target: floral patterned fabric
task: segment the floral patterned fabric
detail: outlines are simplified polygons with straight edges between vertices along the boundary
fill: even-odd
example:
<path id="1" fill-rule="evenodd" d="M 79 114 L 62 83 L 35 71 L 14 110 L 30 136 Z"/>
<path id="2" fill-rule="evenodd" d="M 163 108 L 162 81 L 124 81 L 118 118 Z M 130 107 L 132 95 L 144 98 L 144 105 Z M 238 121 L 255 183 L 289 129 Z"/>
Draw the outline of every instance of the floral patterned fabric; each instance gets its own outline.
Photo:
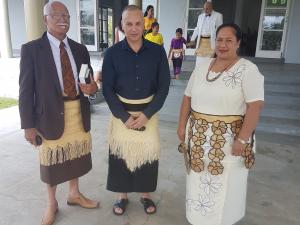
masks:
<path id="1" fill-rule="evenodd" d="M 247 146 L 242 156 L 237 157 L 231 154 L 232 145 L 234 138 L 234 134 L 239 133 L 242 124 L 242 120 L 225 121 L 220 119 L 215 119 L 211 121 L 201 118 L 192 118 L 193 114 L 187 124 L 187 136 L 186 144 L 189 145 L 190 153 L 191 168 L 190 172 L 187 176 L 186 191 L 186 215 L 189 222 L 194 225 L 232 225 L 241 219 L 245 213 L 246 193 L 248 170 L 254 163 L 254 157 L 251 146 Z M 208 59 L 197 65 L 190 79 L 187 87 L 185 91 L 185 95 L 191 97 L 191 106 L 194 111 L 204 114 L 217 115 L 222 117 L 232 115 L 243 116 L 246 111 L 246 103 L 260 100 L 264 100 L 264 79 L 254 64 L 245 59 L 241 58 L 236 64 L 227 71 L 221 74 L 219 78 L 212 82 L 206 81 L 206 74 L 212 59 Z M 219 74 L 210 71 L 208 75 L 211 80 Z"/>

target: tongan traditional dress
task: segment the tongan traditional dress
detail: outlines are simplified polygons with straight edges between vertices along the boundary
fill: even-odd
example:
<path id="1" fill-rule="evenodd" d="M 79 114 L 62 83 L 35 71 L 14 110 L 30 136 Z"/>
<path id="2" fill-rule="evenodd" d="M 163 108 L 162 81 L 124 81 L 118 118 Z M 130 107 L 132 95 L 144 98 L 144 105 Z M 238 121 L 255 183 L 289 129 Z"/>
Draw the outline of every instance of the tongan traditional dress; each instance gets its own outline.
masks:
<path id="1" fill-rule="evenodd" d="M 80 49 L 74 47 L 74 42 L 69 43 L 67 36 L 62 42 L 61 42 L 49 33 L 47 33 L 55 65 L 57 71 L 57 75 L 54 72 L 53 76 L 57 76 L 60 84 L 62 94 L 61 99 L 63 99 L 64 108 L 64 112 L 60 113 L 64 116 L 64 128 L 62 136 L 54 140 L 47 139 L 43 137 L 42 145 L 39 148 L 39 152 L 41 179 L 44 182 L 53 186 L 79 177 L 90 171 L 92 167 L 91 154 L 92 142 L 90 132 L 84 129 L 81 102 L 80 98 L 83 98 L 82 101 L 88 102 L 87 98 L 80 96 L 77 81 L 78 75 L 76 62 L 80 63 L 80 58 L 74 58 L 74 54 L 82 54 L 85 61 L 89 63 L 89 58 L 88 53 L 84 47 L 78 44 Z M 66 96 L 66 88 L 71 89 L 75 92 L 73 97 Z M 65 78 L 67 72 L 70 76 L 75 78 L 73 83 L 69 81 L 70 78 Z M 85 104 L 84 107 L 89 107 L 89 104 Z M 45 104 L 52 104 L 49 102 L 45 102 Z M 72 49 L 70 44 L 72 43 L 73 49 Z M 40 131 L 42 136 L 44 136 L 42 132 Z M 52 126 L 55 130 L 55 125 Z M 69 82 L 71 85 L 67 86 Z M 50 111 L 54 109 L 49 109 Z"/>
<path id="2" fill-rule="evenodd" d="M 254 161 L 253 137 L 241 156 L 233 156 L 231 152 L 234 136 L 238 134 L 243 123 L 243 117 L 246 111 L 246 103 L 262 100 L 264 100 L 264 79 L 254 64 L 245 59 L 241 58 L 237 63 L 226 72 L 222 73 L 219 78 L 211 82 L 207 81 L 206 76 L 210 63 L 212 59 L 208 59 L 196 67 L 190 79 L 184 95 L 191 97 L 191 105 L 192 111 L 187 126 L 186 143 L 188 147 L 188 151 L 191 164 L 191 170 L 187 176 L 186 191 L 186 215 L 189 222 L 194 225 L 231 225 L 235 223 L 243 217 L 245 212 L 246 193 L 248 170 L 253 165 Z M 218 75 L 213 72 L 209 72 L 208 77 L 211 80 Z"/>
<path id="3" fill-rule="evenodd" d="M 126 39 L 109 48 L 105 54 L 102 71 L 103 77 L 103 93 L 106 100 L 112 113 L 108 134 L 109 136 L 109 163 L 107 185 L 107 189 L 114 192 L 152 192 L 156 190 L 157 183 L 158 165 L 160 146 L 158 128 L 158 120 L 157 113 L 162 106 L 167 96 L 170 82 L 170 73 L 167 59 L 165 51 L 162 47 L 145 40 L 140 50 L 136 54 L 129 46 Z M 136 116 L 142 111 L 149 120 L 146 125 L 142 130 L 135 130 L 127 129 L 124 123 L 127 121 L 130 115 Z"/>
<path id="4" fill-rule="evenodd" d="M 196 66 L 201 63 L 202 63 L 201 60 L 206 61 L 207 56 L 209 58 L 213 56 L 215 47 L 216 35 L 216 31 L 218 27 L 222 24 L 223 24 L 223 17 L 220 13 L 213 10 L 210 15 L 206 15 L 206 13 L 201 13 L 198 17 L 197 24 L 191 38 L 191 41 L 195 41 L 197 36 L 198 37 L 196 45 L 195 55 L 197 56 L 196 59 Z"/>
<path id="5" fill-rule="evenodd" d="M 63 135 L 58 140 L 48 140 L 43 137 L 43 142 L 39 149 L 41 180 L 51 185 L 56 185 L 79 177 L 90 171 L 92 167 L 91 155 L 92 143 L 90 132 L 86 132 L 83 127 L 80 109 L 80 100 L 64 100 L 64 120 L 65 122 Z"/>

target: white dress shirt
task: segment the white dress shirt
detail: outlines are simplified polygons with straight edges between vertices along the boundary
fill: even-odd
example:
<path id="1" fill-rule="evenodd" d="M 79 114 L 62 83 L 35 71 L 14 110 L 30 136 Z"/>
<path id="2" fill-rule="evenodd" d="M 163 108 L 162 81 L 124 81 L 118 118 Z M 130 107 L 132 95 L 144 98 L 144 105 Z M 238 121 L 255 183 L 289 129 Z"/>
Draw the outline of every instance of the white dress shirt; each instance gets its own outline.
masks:
<path id="1" fill-rule="evenodd" d="M 211 16 L 205 16 L 204 18 L 201 32 L 201 36 L 208 37 L 212 36 L 211 35 Z"/>
<path id="2" fill-rule="evenodd" d="M 223 15 L 215 11 L 213 11 L 212 10 L 211 15 L 207 21 L 209 21 L 209 29 L 208 27 L 203 29 L 204 21 L 206 16 L 205 13 L 200 14 L 198 18 L 197 25 L 194 30 L 193 34 L 191 38 L 191 41 L 196 41 L 194 40 L 198 37 L 196 36 L 203 36 L 207 31 L 211 39 L 211 48 L 214 49 L 215 49 L 216 30 L 223 22 Z M 202 32 L 202 31 L 204 31 L 203 35 Z"/>
<path id="3" fill-rule="evenodd" d="M 47 36 L 49 40 L 53 55 L 60 84 L 62 92 L 64 91 L 63 79 L 62 74 L 61 62 L 60 55 L 60 43 L 61 41 L 56 38 L 48 32 L 47 31 Z M 74 77 L 75 81 L 77 94 L 79 93 L 78 82 L 77 76 L 78 78 L 78 76 L 76 64 L 69 45 L 67 37 L 63 40 L 63 41 L 65 45 L 65 48 L 68 54 L 70 61 Z"/>

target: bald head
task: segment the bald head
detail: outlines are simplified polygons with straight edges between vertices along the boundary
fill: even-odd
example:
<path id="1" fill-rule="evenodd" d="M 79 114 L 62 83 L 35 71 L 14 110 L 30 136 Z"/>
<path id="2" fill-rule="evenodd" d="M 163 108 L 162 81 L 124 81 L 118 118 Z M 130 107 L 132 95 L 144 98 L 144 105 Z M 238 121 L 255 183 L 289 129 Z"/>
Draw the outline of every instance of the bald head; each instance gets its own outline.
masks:
<path id="1" fill-rule="evenodd" d="M 204 5 L 203 9 L 206 15 L 210 14 L 211 13 L 213 9 L 213 5 L 212 2 L 210 2 L 206 1 Z"/>

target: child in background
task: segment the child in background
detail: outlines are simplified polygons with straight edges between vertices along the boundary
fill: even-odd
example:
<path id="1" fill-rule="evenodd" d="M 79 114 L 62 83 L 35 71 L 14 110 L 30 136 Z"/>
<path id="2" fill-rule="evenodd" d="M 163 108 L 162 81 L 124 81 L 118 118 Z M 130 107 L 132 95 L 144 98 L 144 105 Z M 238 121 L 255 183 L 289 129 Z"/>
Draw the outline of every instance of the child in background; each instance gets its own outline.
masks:
<path id="1" fill-rule="evenodd" d="M 172 58 L 174 71 L 174 77 L 172 78 L 179 79 L 180 74 L 183 60 L 184 55 L 184 51 L 183 44 L 186 44 L 186 40 L 182 37 L 182 32 L 183 34 L 182 28 L 177 28 L 176 31 L 176 37 L 172 39 L 168 57 L 170 61 Z"/>
<path id="2" fill-rule="evenodd" d="M 146 39 L 152 42 L 162 46 L 163 44 L 163 37 L 159 32 L 159 24 L 157 22 L 153 22 L 155 23 L 152 23 L 151 28 L 147 34 L 145 35 L 145 39 Z"/>

